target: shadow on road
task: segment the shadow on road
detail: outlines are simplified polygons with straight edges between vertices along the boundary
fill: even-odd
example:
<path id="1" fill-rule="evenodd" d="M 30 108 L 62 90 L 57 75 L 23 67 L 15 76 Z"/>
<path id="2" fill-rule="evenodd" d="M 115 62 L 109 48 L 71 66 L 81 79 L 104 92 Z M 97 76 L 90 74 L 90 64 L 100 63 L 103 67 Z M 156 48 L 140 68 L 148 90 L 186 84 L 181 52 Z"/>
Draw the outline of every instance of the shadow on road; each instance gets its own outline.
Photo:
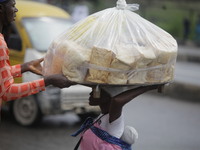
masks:
<path id="1" fill-rule="evenodd" d="M 69 112 L 65 114 L 54 115 L 46 116 L 43 117 L 42 121 L 37 124 L 33 126 L 25 127 L 28 128 L 34 128 L 38 129 L 49 128 L 62 128 L 71 127 L 78 128 L 82 123 L 81 119 L 75 114 L 70 112 Z M 15 120 L 11 113 L 7 110 L 2 110 L 1 113 L 1 124 L 5 124 L 4 123 L 16 126 L 21 126 Z"/>

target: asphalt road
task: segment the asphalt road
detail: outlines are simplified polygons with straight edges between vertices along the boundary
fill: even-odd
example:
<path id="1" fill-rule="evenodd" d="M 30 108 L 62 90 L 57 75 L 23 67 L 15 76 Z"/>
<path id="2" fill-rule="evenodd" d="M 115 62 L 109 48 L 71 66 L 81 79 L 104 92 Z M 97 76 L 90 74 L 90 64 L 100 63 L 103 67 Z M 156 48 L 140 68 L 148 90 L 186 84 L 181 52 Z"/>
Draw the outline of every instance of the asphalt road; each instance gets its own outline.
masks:
<path id="1" fill-rule="evenodd" d="M 156 94 L 145 94 L 137 98 L 133 101 L 126 105 L 124 109 L 125 119 L 126 124 L 131 125 L 135 127 L 139 133 L 139 138 L 135 145 L 133 146 L 134 150 L 200 150 L 200 103 L 188 102 L 189 101 L 178 100 L 166 97 L 162 94 Z M 63 115 L 52 116 L 46 117 L 40 125 L 40 126 L 33 128 L 28 128 L 22 127 L 16 124 L 9 116 L 6 112 L 4 112 L 0 126 L 0 150 L 72 150 L 74 146 L 79 139 L 77 138 L 70 137 L 70 134 L 77 130 L 80 125 L 78 117 L 74 114 L 70 113 Z"/>

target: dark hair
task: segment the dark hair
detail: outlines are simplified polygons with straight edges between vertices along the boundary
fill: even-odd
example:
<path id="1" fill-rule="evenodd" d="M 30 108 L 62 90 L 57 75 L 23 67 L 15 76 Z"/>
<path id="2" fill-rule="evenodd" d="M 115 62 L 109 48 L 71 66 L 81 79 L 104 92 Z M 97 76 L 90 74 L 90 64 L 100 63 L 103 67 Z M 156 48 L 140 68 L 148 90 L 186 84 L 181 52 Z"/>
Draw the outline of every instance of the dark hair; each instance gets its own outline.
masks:
<path id="1" fill-rule="evenodd" d="M 11 0 L 0 0 L 0 4 L 4 4 L 10 1 Z"/>

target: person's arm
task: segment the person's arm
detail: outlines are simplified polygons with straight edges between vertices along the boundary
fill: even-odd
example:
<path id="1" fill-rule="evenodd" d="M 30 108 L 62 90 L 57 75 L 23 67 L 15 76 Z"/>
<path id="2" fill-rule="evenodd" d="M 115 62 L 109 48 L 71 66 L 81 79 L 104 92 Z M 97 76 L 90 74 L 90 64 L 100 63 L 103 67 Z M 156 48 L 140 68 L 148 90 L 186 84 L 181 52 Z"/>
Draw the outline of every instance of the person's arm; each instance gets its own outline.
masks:
<path id="1" fill-rule="evenodd" d="M 45 86 L 53 85 L 54 86 L 61 88 L 68 87 L 75 84 L 75 83 L 68 80 L 64 75 L 58 74 L 53 74 L 55 75 L 44 76 L 44 80 Z M 44 58 L 40 58 L 40 59 L 33 60 L 29 62 L 22 64 L 21 65 L 20 69 L 19 66 L 15 67 L 16 68 L 12 70 L 15 70 L 15 74 L 18 74 L 19 76 L 19 71 L 21 71 L 21 73 L 29 71 L 36 74 L 41 75 L 42 75 L 42 67 L 40 63 L 44 60 Z"/>
<path id="2" fill-rule="evenodd" d="M 38 93 L 38 92 L 46 90 L 45 89 L 45 83 L 43 79 L 36 80 L 31 82 L 22 83 L 18 84 L 14 84 L 13 81 L 13 79 L 9 80 L 7 80 L 7 84 L 9 84 L 5 86 L 6 90 L 1 97 L 2 97 L 3 100 L 6 101 L 14 100 L 19 98 L 27 96 Z"/>
<path id="3" fill-rule="evenodd" d="M 1 97 L 4 101 L 8 101 L 17 99 L 23 97 L 38 93 L 38 92 L 43 91 L 45 90 L 45 86 L 53 85 L 53 86 L 61 88 L 69 87 L 70 86 L 75 84 L 77 84 L 73 82 L 68 80 L 66 77 L 60 74 L 55 74 L 57 75 L 52 75 L 44 77 L 44 79 L 35 80 L 33 81 L 24 83 L 16 84 L 13 83 L 13 78 L 12 78 L 6 82 L 4 83 L 7 83 L 3 86 L 7 89 L 6 90 Z"/>
<path id="4" fill-rule="evenodd" d="M 132 100 L 136 97 L 146 92 L 152 90 L 157 89 L 162 86 L 160 85 L 153 85 L 149 86 L 144 86 L 134 89 L 126 91 L 112 98 L 110 107 L 109 112 L 110 117 L 109 120 L 110 124 L 112 122 L 121 116 L 123 106 Z"/>
<path id="5" fill-rule="evenodd" d="M 21 65 L 19 64 L 17 65 L 11 66 L 11 74 L 14 78 L 17 77 L 21 77 L 22 76 L 21 71 Z"/>
<path id="6" fill-rule="evenodd" d="M 33 60 L 29 62 L 27 62 L 23 64 L 21 64 L 21 73 L 23 73 L 29 71 L 36 74 L 41 75 L 42 75 L 42 68 L 41 63 L 44 59 L 45 58 L 41 58 L 39 59 Z"/>
<path id="7" fill-rule="evenodd" d="M 35 81 L 17 84 L 14 84 L 14 80 L 13 77 L 16 76 L 20 76 L 22 72 L 30 71 L 35 72 L 39 71 L 40 73 L 41 67 L 40 62 L 44 61 L 43 60 L 43 58 L 36 60 L 26 63 L 22 65 L 9 66 L 9 63 L 5 63 L 5 65 L 2 69 L 1 67 L 2 72 L 0 75 L 1 80 L 0 91 L 0 97 L 5 101 L 7 101 L 17 99 L 26 96 L 38 93 L 39 92 L 45 90 L 45 86 L 53 85 L 54 86 L 61 88 L 68 87 L 75 84 L 75 83 L 70 81 L 64 76 L 60 74 L 58 75 L 52 75 L 44 77 L 44 79 L 35 80 Z M 2 62 L 4 62 L 3 59 Z M 33 71 L 36 70 L 38 71 Z"/>
<path id="8" fill-rule="evenodd" d="M 20 64 L 12 66 L 11 67 L 11 75 L 14 77 L 21 77 L 22 75 L 22 73 L 29 71 L 36 74 L 41 75 L 42 75 L 42 67 L 40 63 L 44 60 L 44 58 L 40 58 L 40 59 L 33 60 L 29 62 L 23 63 L 25 64 Z"/>

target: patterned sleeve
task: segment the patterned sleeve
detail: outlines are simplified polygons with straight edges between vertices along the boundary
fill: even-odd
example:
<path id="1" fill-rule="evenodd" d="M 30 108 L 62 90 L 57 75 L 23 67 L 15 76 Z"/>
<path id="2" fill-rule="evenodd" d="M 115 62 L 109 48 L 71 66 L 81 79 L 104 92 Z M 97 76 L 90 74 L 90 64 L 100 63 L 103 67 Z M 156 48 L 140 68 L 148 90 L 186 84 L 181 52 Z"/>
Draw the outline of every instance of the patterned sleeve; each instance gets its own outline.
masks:
<path id="1" fill-rule="evenodd" d="M 17 65 L 11 66 L 11 73 L 13 77 L 21 77 L 22 76 L 21 71 L 21 65 L 19 64 Z"/>
<path id="2" fill-rule="evenodd" d="M 45 89 L 45 84 L 43 79 L 39 79 L 41 80 L 34 80 L 36 81 L 29 82 L 18 84 L 10 84 L 9 88 L 8 88 L 4 94 L 3 96 L 2 94 L 2 99 L 5 101 L 13 100 L 23 97 L 38 93 L 38 92 L 46 90 Z"/>
<path id="3" fill-rule="evenodd" d="M 30 95 L 35 94 L 41 91 L 45 90 L 45 86 L 44 79 L 37 80 L 30 82 L 23 83 L 17 84 L 14 83 L 14 77 L 18 77 L 21 76 L 21 67 L 20 65 L 10 66 L 9 55 L 9 51 L 7 47 L 6 43 L 2 34 L 0 34 L 0 101 L 7 101 L 16 99 Z"/>

